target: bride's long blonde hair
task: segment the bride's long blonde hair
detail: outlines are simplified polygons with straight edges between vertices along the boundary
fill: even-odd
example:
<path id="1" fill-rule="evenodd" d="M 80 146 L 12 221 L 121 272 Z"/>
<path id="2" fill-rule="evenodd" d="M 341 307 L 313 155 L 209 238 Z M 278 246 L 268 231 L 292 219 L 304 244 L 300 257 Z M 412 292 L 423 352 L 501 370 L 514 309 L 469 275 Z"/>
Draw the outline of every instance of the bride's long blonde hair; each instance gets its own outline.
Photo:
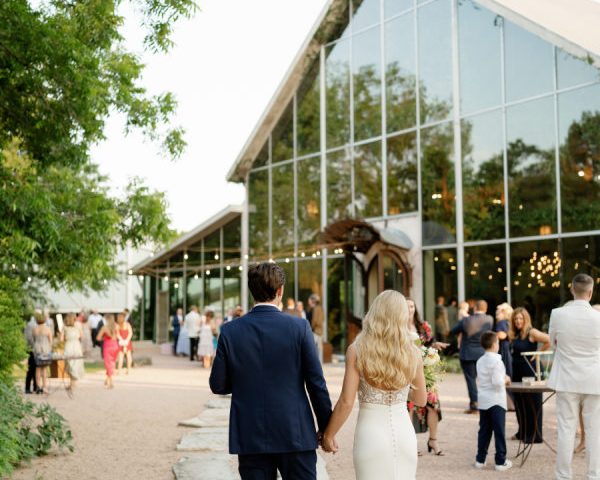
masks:
<path id="1" fill-rule="evenodd" d="M 371 384 L 385 390 L 398 390 L 410 384 L 416 373 L 420 353 L 414 342 L 410 337 L 408 326 L 408 307 L 404 296 L 397 291 L 387 290 L 376 296 L 363 321 L 363 329 L 356 339 L 354 343 L 357 354 L 357 367 L 360 374 Z"/>

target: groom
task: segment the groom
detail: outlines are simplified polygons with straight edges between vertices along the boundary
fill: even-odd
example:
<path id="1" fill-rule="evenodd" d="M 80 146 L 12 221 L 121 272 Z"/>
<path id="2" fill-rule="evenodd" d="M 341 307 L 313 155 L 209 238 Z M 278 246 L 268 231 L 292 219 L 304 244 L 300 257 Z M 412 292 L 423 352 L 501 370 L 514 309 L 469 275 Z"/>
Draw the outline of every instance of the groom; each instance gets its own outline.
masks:
<path id="1" fill-rule="evenodd" d="M 232 394 L 229 433 L 229 452 L 239 456 L 239 470 L 242 480 L 275 480 L 279 469 L 283 479 L 316 479 L 316 451 L 318 438 L 310 405 L 314 410 L 320 433 L 325 430 L 332 411 L 331 403 L 309 324 L 303 319 L 282 313 L 279 309 L 283 295 L 285 274 L 280 265 L 264 262 L 248 270 L 248 285 L 256 304 L 248 314 L 222 326 L 215 359 L 210 376 L 210 389 L 217 394 Z M 305 388 L 310 398 L 310 404 L 306 395 Z"/>
<path id="2" fill-rule="evenodd" d="M 554 363 L 548 381 L 548 386 L 556 390 L 556 412 L 558 432 L 557 439 L 557 453 L 555 475 L 555 480 L 568 480 L 572 479 L 571 464 L 580 409 L 582 409 L 585 433 L 588 468 L 587 480 L 600 480 L 600 314 L 590 306 L 594 284 L 593 278 L 585 274 L 578 274 L 572 279 L 571 290 L 574 300 L 567 305 L 553 310 L 550 318 L 549 333 L 552 345 L 555 349 Z"/>

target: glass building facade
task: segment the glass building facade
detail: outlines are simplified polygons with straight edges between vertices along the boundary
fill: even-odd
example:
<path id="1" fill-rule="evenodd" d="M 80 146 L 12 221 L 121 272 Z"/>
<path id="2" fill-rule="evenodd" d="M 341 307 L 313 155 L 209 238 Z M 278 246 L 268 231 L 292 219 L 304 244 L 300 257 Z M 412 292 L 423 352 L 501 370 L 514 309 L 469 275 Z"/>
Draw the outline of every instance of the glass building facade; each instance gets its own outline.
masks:
<path id="1" fill-rule="evenodd" d="M 459 299 L 486 298 L 491 308 L 503 301 L 529 308 L 537 327 L 546 328 L 551 309 L 569 300 L 569 281 L 576 272 L 588 272 L 600 283 L 600 71 L 586 59 L 577 58 L 558 45 L 554 45 L 471 0 L 368 0 L 336 2 L 337 27 L 332 38 L 319 38 L 320 50 L 307 57 L 302 77 L 244 177 L 247 192 L 248 261 L 272 260 L 283 264 L 289 276 L 287 295 L 305 301 L 311 292 L 322 296 L 328 319 L 328 337 L 337 353 L 344 352 L 346 323 L 340 313 L 344 304 L 360 314 L 355 304 L 362 291 L 349 284 L 342 254 L 322 245 L 320 234 L 328 225 L 347 218 L 364 220 L 378 227 L 393 227 L 406 233 L 415 244 L 409 253 L 412 270 L 410 294 L 416 298 L 427 320 L 432 322 L 436 296 Z M 395 289 L 393 278 L 385 284 Z"/>

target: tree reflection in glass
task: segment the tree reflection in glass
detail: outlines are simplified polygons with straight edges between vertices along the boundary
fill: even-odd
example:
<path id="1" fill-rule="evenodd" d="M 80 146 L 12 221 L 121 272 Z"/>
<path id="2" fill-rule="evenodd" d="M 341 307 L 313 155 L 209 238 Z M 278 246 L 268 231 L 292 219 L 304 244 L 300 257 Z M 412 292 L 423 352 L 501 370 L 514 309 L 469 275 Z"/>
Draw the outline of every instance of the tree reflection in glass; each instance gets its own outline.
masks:
<path id="1" fill-rule="evenodd" d="M 297 155 L 302 156 L 319 152 L 320 148 L 320 108 L 319 61 L 317 60 L 312 65 L 299 88 L 297 92 Z"/>
<path id="2" fill-rule="evenodd" d="M 290 101 L 279 121 L 273 130 L 272 139 L 272 163 L 288 160 L 293 158 L 294 151 L 293 150 L 293 101 Z"/>
<path id="3" fill-rule="evenodd" d="M 380 28 L 372 28 L 353 37 L 352 46 L 353 85 L 354 105 L 354 140 L 358 141 L 381 135 L 381 79 L 380 56 Z"/>
<path id="4" fill-rule="evenodd" d="M 354 169 L 355 195 L 355 216 L 359 218 L 377 217 L 382 215 L 382 173 L 381 150 L 381 141 L 362 145 L 355 147 L 353 165 Z"/>
<path id="5" fill-rule="evenodd" d="M 271 237 L 272 245 L 272 255 L 275 257 L 293 255 L 294 239 L 294 212 L 293 195 L 294 189 L 293 166 L 292 162 L 287 164 L 272 168 L 272 233 Z"/>
<path id="6" fill-rule="evenodd" d="M 316 157 L 298 161 L 297 165 L 298 217 L 298 245 L 308 245 L 314 243 L 320 230 L 320 190 L 321 186 L 320 169 L 320 157 Z"/>
<path id="7" fill-rule="evenodd" d="M 470 247 L 465 247 L 465 298 L 470 299 L 485 299 L 488 303 L 488 313 L 493 314 L 497 305 L 507 300 L 506 267 L 506 254 L 505 243 L 495 245 L 490 245 Z"/>
<path id="8" fill-rule="evenodd" d="M 350 77 L 349 58 L 350 52 L 348 39 L 343 39 L 326 48 L 326 113 L 327 147 L 331 148 L 344 145 L 350 141 Z"/>
<path id="9" fill-rule="evenodd" d="M 594 293 L 590 303 L 595 304 L 600 303 L 600 236 L 585 236 L 581 237 L 565 238 L 561 239 L 563 256 L 562 267 L 562 275 L 563 281 L 561 285 L 562 302 L 566 302 L 572 298 L 570 291 L 570 282 L 575 275 L 579 273 L 585 273 L 591 276 L 595 281 Z"/>
<path id="10" fill-rule="evenodd" d="M 409 133 L 387 138 L 387 178 L 388 186 L 387 190 L 388 198 L 388 215 L 395 215 L 410 212 L 417 211 L 418 207 L 417 163 L 416 132 L 409 132 Z"/>
<path id="11" fill-rule="evenodd" d="M 328 223 L 341 219 L 353 217 L 354 213 L 352 206 L 352 164 L 348 149 L 344 149 L 327 153 L 327 211 Z"/>
<path id="12" fill-rule="evenodd" d="M 268 170 L 250 172 L 248 188 L 249 232 L 249 256 L 250 260 L 263 259 L 268 255 L 269 242 L 268 227 L 269 223 L 268 216 Z"/>

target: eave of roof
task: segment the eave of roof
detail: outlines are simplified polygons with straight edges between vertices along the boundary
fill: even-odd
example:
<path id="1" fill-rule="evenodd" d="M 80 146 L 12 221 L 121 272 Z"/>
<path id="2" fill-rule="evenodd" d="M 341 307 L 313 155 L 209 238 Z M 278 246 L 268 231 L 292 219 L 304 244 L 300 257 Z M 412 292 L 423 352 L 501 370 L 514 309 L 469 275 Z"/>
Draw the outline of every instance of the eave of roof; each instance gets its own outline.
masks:
<path id="1" fill-rule="evenodd" d="M 600 24 L 600 4 L 592 0 L 473 0 L 485 7 L 580 58 L 586 58 L 600 68 L 600 36 L 597 32 Z M 311 31 L 297 54 L 283 79 L 228 173 L 227 180 L 234 182 L 244 182 L 254 160 L 290 101 L 303 77 L 319 54 L 321 46 L 333 38 L 333 34 L 340 26 L 339 21 L 348 5 L 347 0 L 328 0 Z"/>
<path id="2" fill-rule="evenodd" d="M 145 269 L 161 263 L 176 252 L 184 250 L 228 223 L 236 218 L 241 216 L 243 207 L 239 205 L 230 205 L 228 206 L 199 225 L 192 230 L 181 236 L 168 246 L 137 264 L 132 269 L 134 274 L 143 274 Z"/>

